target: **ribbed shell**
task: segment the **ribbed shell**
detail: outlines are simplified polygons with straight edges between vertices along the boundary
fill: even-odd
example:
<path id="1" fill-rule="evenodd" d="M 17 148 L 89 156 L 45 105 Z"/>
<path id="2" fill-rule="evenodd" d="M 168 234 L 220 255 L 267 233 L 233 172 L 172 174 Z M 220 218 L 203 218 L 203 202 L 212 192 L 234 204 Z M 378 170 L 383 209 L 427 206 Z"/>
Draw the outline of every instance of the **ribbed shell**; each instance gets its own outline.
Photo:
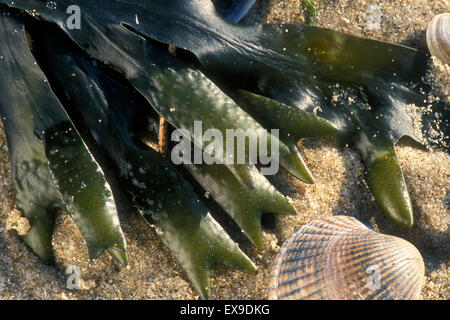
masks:
<path id="1" fill-rule="evenodd" d="M 335 300 L 346 299 L 419 299 L 424 277 L 424 264 L 421 256 L 417 249 L 410 243 L 400 238 L 375 232 L 354 218 L 347 216 L 332 216 L 314 221 L 302 227 L 283 245 L 272 272 L 272 280 L 269 292 L 269 299 L 331 299 Z"/>
<path id="2" fill-rule="evenodd" d="M 450 64 L 450 13 L 441 13 L 443 14 L 436 15 L 430 22 L 428 26 L 426 35 L 427 45 L 432 55 L 435 56 L 443 62 L 449 64 Z"/>

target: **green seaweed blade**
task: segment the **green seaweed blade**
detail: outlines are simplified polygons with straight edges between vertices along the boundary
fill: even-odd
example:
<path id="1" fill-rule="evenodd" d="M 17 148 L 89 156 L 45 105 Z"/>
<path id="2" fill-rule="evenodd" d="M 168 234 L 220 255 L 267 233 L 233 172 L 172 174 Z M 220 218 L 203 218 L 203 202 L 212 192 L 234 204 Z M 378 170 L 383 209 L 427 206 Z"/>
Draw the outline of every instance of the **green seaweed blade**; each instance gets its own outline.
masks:
<path id="1" fill-rule="evenodd" d="M 127 265 L 126 244 L 122 233 L 114 200 L 109 186 L 106 182 L 103 173 L 83 142 L 71 123 L 68 120 L 46 130 L 44 139 L 46 148 L 46 153 L 51 173 L 65 208 L 70 214 L 85 238 L 91 259 L 98 258 L 105 249 L 120 251 L 113 256 L 123 265 Z"/>
<path id="2" fill-rule="evenodd" d="M 130 46 L 123 48 L 112 45 L 122 43 L 117 40 L 127 32 L 117 27 L 126 24 L 147 37 L 188 50 L 196 55 L 205 71 L 216 81 L 236 89 L 244 89 L 307 111 L 322 110 L 317 114 L 332 122 L 338 130 L 337 136 L 343 144 L 350 144 L 363 153 L 364 149 L 375 148 L 375 142 L 371 140 L 374 135 L 381 136 L 395 144 L 403 135 L 414 137 L 411 118 L 406 106 L 411 103 L 422 104 L 423 100 L 411 87 L 411 83 L 419 84 L 426 64 L 423 55 L 417 50 L 398 45 L 358 37 L 327 29 L 300 25 L 261 25 L 241 27 L 227 23 L 218 14 L 209 0 L 189 1 L 176 0 L 172 1 L 155 0 L 144 4 L 138 1 L 121 2 L 112 0 L 106 15 L 102 6 L 94 2 L 80 1 L 80 5 L 88 17 L 83 20 L 83 28 L 74 32 L 65 27 L 64 5 L 69 5 L 68 1 L 63 1 L 57 10 L 46 8 L 43 3 L 29 0 L 18 0 L 13 5 L 29 10 L 36 9 L 43 15 L 61 25 L 79 45 L 86 48 L 89 53 L 95 55 L 95 51 L 109 53 L 108 61 L 117 61 L 112 64 L 123 71 L 135 86 L 142 90 L 137 82 L 132 79 L 141 71 L 137 57 L 124 59 L 123 54 L 129 51 Z M 334 108 L 335 90 L 340 87 L 356 92 L 356 97 L 343 107 Z M 110 44 L 92 41 L 96 32 L 110 37 Z M 369 138 L 366 145 L 357 144 L 363 134 Z M 378 203 L 386 202 L 382 199 L 377 199 Z M 134 41 L 129 38 L 128 44 Z M 160 27 L 164 20 L 164 28 Z M 142 49 L 142 57 L 146 54 Z"/>
<path id="3" fill-rule="evenodd" d="M 54 254 L 52 248 L 52 238 L 55 214 L 60 204 L 58 195 L 53 183 L 48 167 L 44 148 L 34 133 L 34 125 L 33 114 L 28 97 L 28 92 L 22 89 L 20 81 L 8 83 L 6 75 L 19 74 L 19 69 L 14 60 L 16 55 L 21 52 L 11 44 L 23 41 L 21 33 L 14 33 L 14 29 L 19 31 L 22 26 L 10 18 L 0 16 L 0 40 L 1 44 L 0 49 L 0 76 L 2 80 L 0 84 L 0 112 L 3 122 L 8 145 L 15 192 L 15 205 L 30 222 L 30 230 L 24 237 L 25 242 L 45 263 L 50 264 L 54 262 Z"/>
<path id="4" fill-rule="evenodd" d="M 150 60 L 157 65 L 157 71 L 150 77 L 156 90 L 152 90 L 151 86 L 144 87 L 141 83 L 134 83 L 137 87 L 151 97 L 150 101 L 157 106 L 157 110 L 177 128 L 189 130 L 192 141 L 204 148 L 204 142 L 197 139 L 195 122 L 201 120 L 203 132 L 211 129 L 220 131 L 223 137 L 228 137 L 228 130 L 245 134 L 253 130 L 257 139 L 258 148 L 265 147 L 261 145 L 261 135 L 265 130 L 251 117 L 238 106 L 215 85 L 199 71 L 186 67 L 175 60 L 169 54 L 153 48 L 151 52 Z M 273 135 L 268 134 L 268 147 L 270 157 L 271 144 L 276 143 L 279 147 L 279 160 L 274 157 L 273 161 L 278 161 L 289 172 L 306 183 L 313 183 L 313 179 L 305 164 L 298 153 L 294 153 Z M 254 187 L 255 182 L 251 163 L 246 152 L 245 164 L 236 164 L 236 150 L 233 154 L 235 160 L 230 164 L 226 164 L 244 185 Z M 228 147 L 224 141 L 220 154 L 228 154 Z M 245 150 L 250 150 L 246 139 Z M 165 61 L 173 61 L 170 65 Z M 225 164 L 229 159 L 224 159 Z M 146 78 L 142 77 L 142 81 Z"/>
<path id="5" fill-rule="evenodd" d="M 234 130 L 240 129 L 245 131 L 250 128 L 258 132 L 265 130 L 241 109 L 210 80 L 198 70 L 188 67 L 180 60 L 166 52 L 163 54 L 161 50 L 124 26 L 125 20 L 120 16 L 126 8 L 123 3 L 115 1 L 111 3 L 111 11 L 104 15 L 96 15 L 106 8 L 94 2 L 80 1 L 82 29 L 70 29 L 66 24 L 67 15 L 64 9 L 71 5 L 63 0 L 55 9 L 48 8 L 44 3 L 31 1 L 19 1 L 13 6 L 29 10 L 35 10 L 45 18 L 57 23 L 72 39 L 90 55 L 101 61 L 105 62 L 124 74 L 137 90 L 141 92 L 158 112 L 177 128 L 188 130 L 191 139 L 202 148 L 204 141 L 200 141 L 193 127 L 195 121 L 203 121 L 203 130 L 212 129 L 218 129 L 225 135 L 227 129 Z M 314 183 L 310 172 L 298 152 L 293 153 L 276 138 L 269 135 L 270 141 L 275 140 L 279 146 L 279 163 L 294 176 L 307 183 Z M 229 167 L 243 184 L 250 188 L 254 188 L 254 178 L 250 175 L 252 163 L 247 157 L 244 164 L 238 164 L 230 159 L 223 159 Z M 141 3 L 137 6 L 143 8 Z M 134 22 L 130 26 L 135 26 Z M 119 16 L 115 15 L 117 11 Z"/>
<path id="6" fill-rule="evenodd" d="M 366 179 L 369 187 L 373 194 L 378 205 L 390 222 L 397 227 L 412 227 L 414 222 L 413 211 L 413 206 L 400 165 L 397 159 L 393 143 L 387 139 L 379 138 L 372 142 L 367 142 L 367 137 L 362 136 L 361 146 L 358 142 L 357 146 L 367 167 Z"/>
<path id="7" fill-rule="evenodd" d="M 18 208 L 23 210 L 26 217 L 30 218 L 31 233 L 24 239 L 35 252 L 47 262 L 52 262 L 51 243 L 54 210 L 58 207 L 66 209 L 76 223 L 86 240 L 91 258 L 96 258 L 106 249 L 113 249 L 121 251 L 119 262 L 123 264 L 127 263 L 125 238 L 118 222 L 117 210 L 102 172 L 81 139 L 66 113 L 53 93 L 44 75 L 37 66 L 27 46 L 23 26 L 10 17 L 2 16 L 2 39 L 5 43 L 0 47 L 6 51 L 1 61 L 2 72 L 0 110 L 4 120 L 13 166 L 15 188 L 17 192 Z M 85 194 L 84 188 L 91 193 L 87 201 L 80 195 Z M 84 170 L 79 172 L 70 167 L 71 165 Z M 81 186 L 71 182 L 84 182 Z"/>
<path id="8" fill-rule="evenodd" d="M 194 287 L 203 299 L 210 296 L 210 269 L 215 264 L 223 264 L 250 273 L 256 273 L 255 266 L 223 229 L 210 215 L 207 208 L 194 191 L 192 187 L 162 155 L 152 149 L 137 146 L 132 138 L 135 134 L 132 123 L 137 119 L 148 117 L 146 106 L 134 101 L 131 90 L 125 87 L 97 66 L 96 62 L 85 57 L 69 46 L 60 43 L 57 34 L 51 41 L 36 33 L 35 43 L 41 48 L 42 59 L 53 85 L 64 90 L 67 97 L 66 106 L 78 111 L 98 144 L 113 161 L 119 173 L 119 181 L 122 188 L 130 197 L 132 203 L 155 230 L 160 238 L 182 266 Z"/>
<path id="9" fill-rule="evenodd" d="M 238 104 L 265 128 L 280 128 L 279 137 L 282 142 L 287 146 L 292 154 L 300 153 L 296 146 L 298 140 L 307 137 L 316 137 L 337 134 L 337 129 L 332 122 L 317 116 L 313 113 L 304 111 L 296 107 L 289 106 L 274 100 L 243 90 L 239 90 L 235 98 Z"/>
<path id="10" fill-rule="evenodd" d="M 374 135 L 381 136 L 394 143 L 405 134 L 414 137 L 411 118 L 406 109 L 407 103 L 418 103 L 420 96 L 408 87 L 409 82 L 418 82 L 424 65 L 422 55 L 411 48 L 353 36 L 327 29 L 300 25 L 267 25 L 242 27 L 231 25 L 218 16 L 212 4 L 207 0 L 193 1 L 174 0 L 169 2 L 160 0 L 144 4 L 132 2 L 136 7 L 134 16 L 127 15 L 127 4 L 116 2 L 108 9 L 114 14 L 102 15 L 102 8 L 92 3 L 81 2 L 87 12 L 98 17 L 97 23 L 124 23 L 134 28 L 144 35 L 167 44 L 171 44 L 193 52 L 207 72 L 219 81 L 236 89 L 244 89 L 310 112 L 321 110 L 318 115 L 332 122 L 338 131 L 337 136 L 342 143 L 354 146 L 363 154 L 365 149 L 375 150 L 375 142 L 371 141 Z M 336 88 L 347 88 L 357 92 L 352 103 L 338 103 L 342 107 L 334 108 Z M 128 59 L 129 68 L 121 69 L 131 77 L 139 72 L 135 59 Z M 62 16 L 45 8 L 39 9 L 63 26 Z M 81 46 L 86 43 L 79 33 L 86 32 L 85 28 L 78 33 L 67 31 Z M 377 204 L 389 202 L 388 194 L 377 192 Z M 392 197 L 409 203 L 405 192 Z M 382 206 L 382 211 L 389 217 L 396 214 Z M 117 53 L 117 65 L 124 64 L 122 57 Z M 363 135 L 369 137 L 365 145 L 361 144 Z M 22 4 L 30 5 L 30 1 L 18 1 Z M 118 49 L 110 46 L 105 52 Z M 95 23 L 86 21 L 85 27 Z M 164 21 L 164 28 L 160 28 L 160 21 Z M 362 157 L 368 167 L 367 158 Z M 115 44 L 121 41 L 110 40 Z M 115 33 L 120 34 L 120 30 L 116 29 Z M 403 181 L 397 180 L 399 186 Z M 146 17 L 139 20 L 135 17 Z"/>
<path id="11" fill-rule="evenodd" d="M 394 145 L 388 137 L 382 136 L 379 129 L 369 137 L 365 134 L 371 130 L 358 130 L 354 136 L 345 137 L 343 141 L 351 141 L 360 152 L 363 160 L 367 167 L 367 181 L 379 207 L 394 225 L 411 227 L 413 223 L 413 210 L 411 201 L 401 169 L 395 154 Z M 286 105 L 274 100 L 245 91 L 241 90 L 237 96 L 238 103 L 248 112 L 252 115 L 265 127 L 281 126 L 280 138 L 286 145 L 294 147 L 297 140 L 304 137 L 310 137 L 334 134 L 342 135 L 330 121 L 321 118 L 292 106 Z M 335 108 L 341 107 L 345 109 L 342 113 L 349 112 L 355 120 L 355 126 L 362 128 L 366 125 L 351 113 L 358 114 L 359 108 L 349 104 L 345 99 L 337 98 Z"/>
<path id="12" fill-rule="evenodd" d="M 263 249 L 261 225 L 261 215 L 266 212 L 292 214 L 296 214 L 296 210 L 289 200 L 280 193 L 261 175 L 256 175 L 259 180 L 255 189 L 251 190 L 242 186 L 225 166 L 217 164 L 204 165 L 186 165 L 189 171 L 202 186 L 206 191 L 206 195 L 212 197 L 234 220 L 253 244 L 259 249 Z"/>

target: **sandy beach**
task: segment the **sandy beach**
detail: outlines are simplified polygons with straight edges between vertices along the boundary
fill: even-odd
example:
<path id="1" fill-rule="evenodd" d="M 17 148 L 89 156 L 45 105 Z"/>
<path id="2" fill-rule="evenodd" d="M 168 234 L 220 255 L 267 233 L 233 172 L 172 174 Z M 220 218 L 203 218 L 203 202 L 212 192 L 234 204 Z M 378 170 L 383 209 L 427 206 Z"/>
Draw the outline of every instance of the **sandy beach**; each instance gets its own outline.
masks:
<path id="1" fill-rule="evenodd" d="M 255 262 L 259 275 L 253 276 L 219 266 L 212 270 L 211 299 L 266 299 L 271 268 L 282 243 L 296 230 L 304 224 L 321 217 L 340 214 L 353 216 L 382 233 L 394 235 L 406 239 L 416 246 L 425 261 L 425 280 L 421 298 L 427 300 L 449 300 L 450 260 L 449 224 L 450 220 L 450 155 L 441 149 L 421 147 L 406 139 L 401 140 L 395 147 L 413 203 L 415 224 L 410 230 L 399 230 L 390 226 L 378 208 L 364 180 L 364 167 L 357 151 L 339 146 L 335 138 L 302 139 L 297 145 L 316 181 L 312 186 L 291 178 L 284 170 L 269 180 L 282 192 L 293 199 L 298 212 L 296 216 L 271 215 L 264 219 L 265 227 L 263 232 L 264 250 L 260 251 L 252 247 L 242 234 L 231 232 L 232 238 L 239 242 L 242 249 Z M 22 242 L 15 229 L 8 230 L 13 217 L 14 195 L 6 142 L 2 126 L 0 124 L 0 299 L 199 299 L 198 295 L 188 281 L 182 269 L 151 228 L 138 213 L 132 210 L 125 199 L 117 198 L 122 226 L 128 244 L 129 266 L 122 268 L 106 253 L 93 262 L 89 260 L 84 240 L 68 214 L 64 213 L 58 216 L 54 238 L 54 245 L 57 262 L 55 266 L 46 266 Z M 437 13 L 450 12 L 450 2 L 446 0 L 373 0 L 313 0 L 318 9 L 317 25 L 352 34 L 419 48 L 425 48 L 425 31 L 428 23 Z M 242 23 L 309 23 L 311 15 L 302 0 L 259 0 Z M 450 66 L 430 58 L 428 81 L 433 85 L 433 94 L 450 102 Z M 67 269 L 71 266 L 79 267 L 81 272 L 81 288 L 74 290 L 67 288 Z M 371 22 L 375 11 L 378 16 L 374 26 Z"/>

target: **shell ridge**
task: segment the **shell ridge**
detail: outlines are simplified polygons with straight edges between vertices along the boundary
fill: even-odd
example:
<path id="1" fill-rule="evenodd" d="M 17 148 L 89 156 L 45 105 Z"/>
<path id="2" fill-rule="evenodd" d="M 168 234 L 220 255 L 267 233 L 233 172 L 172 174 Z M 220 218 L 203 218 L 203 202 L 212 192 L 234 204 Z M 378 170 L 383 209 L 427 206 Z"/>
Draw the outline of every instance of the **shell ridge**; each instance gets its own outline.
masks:
<path id="1" fill-rule="evenodd" d="M 282 262 L 283 264 L 283 258 L 286 254 L 286 252 L 292 243 L 297 237 L 301 232 L 301 228 L 291 236 L 282 246 L 278 257 L 276 260 L 274 268 L 273 267 L 274 272 L 270 286 L 269 297 L 269 299 L 277 299 L 278 297 L 277 290 L 279 286 L 277 279 L 279 278 Z"/>
<path id="2" fill-rule="evenodd" d="M 282 259 L 278 259 L 278 277 L 276 291 L 280 298 L 287 299 L 388 299 L 408 299 L 415 298 L 419 295 L 423 284 L 424 266 L 420 253 L 414 245 L 405 240 L 395 236 L 379 233 L 350 216 L 330 216 L 312 222 L 301 227 L 283 246 Z"/>
<path id="3" fill-rule="evenodd" d="M 372 300 L 376 298 L 377 299 L 383 300 L 390 299 L 394 299 L 390 296 L 397 290 L 395 290 L 400 284 L 401 286 L 401 282 L 399 282 L 397 278 L 390 276 L 388 282 L 382 280 L 386 280 L 387 279 L 383 278 L 379 282 L 384 281 L 383 282 L 382 288 L 386 290 L 384 291 L 378 290 L 373 292 L 372 294 L 367 297 Z M 407 269 L 402 271 L 406 272 L 405 273 L 409 271 L 412 267 L 407 265 L 406 264 Z"/>
<path id="4" fill-rule="evenodd" d="M 398 252 L 400 252 L 401 250 L 399 249 L 398 251 L 387 257 L 386 257 L 382 260 L 377 260 L 377 262 L 371 265 L 376 265 L 380 266 L 381 264 L 380 270 L 379 268 L 380 273 L 388 268 L 389 266 L 390 261 L 396 257 Z M 360 268 L 359 268 L 350 275 L 355 275 L 360 272 Z M 360 278 L 355 279 L 357 280 L 361 280 L 362 277 L 366 277 L 366 274 L 362 272 Z M 382 253 L 379 254 L 373 258 L 379 258 L 383 257 Z M 368 266 L 366 267 L 372 266 L 370 265 L 364 264 Z M 379 251 L 383 251 L 381 248 Z"/>

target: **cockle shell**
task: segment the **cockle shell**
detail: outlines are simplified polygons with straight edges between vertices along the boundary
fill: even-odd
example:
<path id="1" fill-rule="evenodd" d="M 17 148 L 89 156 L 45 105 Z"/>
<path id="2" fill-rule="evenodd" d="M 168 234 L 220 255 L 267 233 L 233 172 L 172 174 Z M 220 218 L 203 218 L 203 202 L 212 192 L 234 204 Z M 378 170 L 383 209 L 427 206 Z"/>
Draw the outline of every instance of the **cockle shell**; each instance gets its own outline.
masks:
<path id="1" fill-rule="evenodd" d="M 450 65 L 450 13 L 441 13 L 443 14 L 436 15 L 430 22 L 428 26 L 426 35 L 427 45 L 432 55 L 435 56 L 443 62 Z"/>
<path id="2" fill-rule="evenodd" d="M 330 299 L 334 300 L 373 299 L 415 299 L 419 298 L 424 278 L 424 263 L 418 250 L 410 243 L 398 237 L 377 233 L 352 217 L 346 216 L 332 216 L 317 220 L 300 228 L 283 246 L 278 256 L 272 272 L 272 279 L 269 291 L 269 299 Z"/>

